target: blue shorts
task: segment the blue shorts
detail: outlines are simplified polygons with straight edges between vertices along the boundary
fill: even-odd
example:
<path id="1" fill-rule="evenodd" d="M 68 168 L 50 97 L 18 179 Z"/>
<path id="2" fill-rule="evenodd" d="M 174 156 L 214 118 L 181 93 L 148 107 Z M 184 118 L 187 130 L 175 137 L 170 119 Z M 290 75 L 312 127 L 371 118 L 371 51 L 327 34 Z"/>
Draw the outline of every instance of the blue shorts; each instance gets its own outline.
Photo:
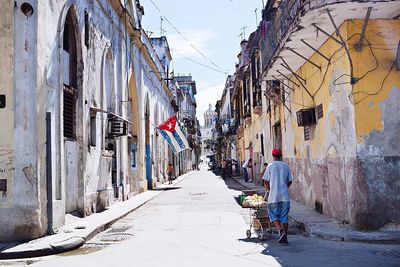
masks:
<path id="1" fill-rule="evenodd" d="M 278 221 L 282 223 L 288 223 L 288 216 L 290 208 L 290 202 L 279 202 L 275 203 L 269 203 L 268 205 L 268 209 L 269 217 L 270 221 Z"/>

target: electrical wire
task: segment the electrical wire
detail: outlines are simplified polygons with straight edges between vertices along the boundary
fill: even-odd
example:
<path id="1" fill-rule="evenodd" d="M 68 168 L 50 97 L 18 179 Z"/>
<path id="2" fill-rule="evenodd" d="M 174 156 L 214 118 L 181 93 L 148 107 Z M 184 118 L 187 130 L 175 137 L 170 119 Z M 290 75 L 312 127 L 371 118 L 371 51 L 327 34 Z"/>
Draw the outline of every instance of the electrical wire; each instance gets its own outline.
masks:
<path id="1" fill-rule="evenodd" d="M 366 37 L 363 38 L 367 41 L 368 46 L 370 49 L 372 55 L 375 61 L 376 66 L 369 70 L 361 76 L 359 77 L 355 77 L 355 81 L 358 81 L 364 78 L 365 76 L 374 71 L 378 68 L 379 65 L 378 60 L 372 48 L 370 43 Z M 334 85 L 340 85 L 344 84 L 351 83 L 351 81 L 348 82 L 336 83 L 341 77 L 346 76 L 350 77 L 351 79 L 350 75 L 346 74 L 342 74 L 342 75 L 335 79 L 333 82 Z"/>
<path id="2" fill-rule="evenodd" d="M 189 61 L 191 61 L 191 62 L 203 67 L 207 68 L 216 72 L 221 73 L 225 75 L 229 75 L 227 74 L 229 73 L 221 71 L 217 69 L 207 65 L 199 62 L 189 57 L 183 55 L 177 52 L 176 54 Z"/>
<path id="3" fill-rule="evenodd" d="M 391 66 L 389 70 L 384 78 L 381 83 L 379 90 L 374 93 L 369 93 L 363 90 L 361 91 L 353 92 L 349 95 L 349 99 L 355 104 L 357 104 L 361 102 L 367 98 L 371 96 L 379 94 L 382 90 L 385 82 L 388 77 L 393 69 L 393 68 L 396 64 L 396 61 L 394 61 Z M 362 93 L 367 94 L 367 95 L 358 101 L 354 102 L 353 100 L 353 96 L 357 94 L 361 94 Z"/>
<path id="4" fill-rule="evenodd" d="M 167 18 L 153 0 L 149 0 L 158 11 L 161 15 L 164 20 L 183 38 L 190 46 L 204 58 L 207 60 L 220 71 L 223 72 L 223 69 L 221 68 L 216 64 L 208 57 L 201 51 L 191 43 L 177 27 Z"/>

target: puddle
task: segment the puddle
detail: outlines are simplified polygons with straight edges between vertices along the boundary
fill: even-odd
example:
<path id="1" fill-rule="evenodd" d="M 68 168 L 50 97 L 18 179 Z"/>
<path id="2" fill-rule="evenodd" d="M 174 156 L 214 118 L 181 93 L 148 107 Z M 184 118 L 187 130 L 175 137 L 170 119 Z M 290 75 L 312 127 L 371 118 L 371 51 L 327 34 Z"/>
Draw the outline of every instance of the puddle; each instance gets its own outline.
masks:
<path id="1" fill-rule="evenodd" d="M 67 257 L 69 256 L 84 255 L 93 253 L 101 250 L 107 247 L 106 245 L 94 245 L 86 244 L 81 247 L 77 249 L 71 251 L 58 254 L 58 256 L 63 256 Z"/>

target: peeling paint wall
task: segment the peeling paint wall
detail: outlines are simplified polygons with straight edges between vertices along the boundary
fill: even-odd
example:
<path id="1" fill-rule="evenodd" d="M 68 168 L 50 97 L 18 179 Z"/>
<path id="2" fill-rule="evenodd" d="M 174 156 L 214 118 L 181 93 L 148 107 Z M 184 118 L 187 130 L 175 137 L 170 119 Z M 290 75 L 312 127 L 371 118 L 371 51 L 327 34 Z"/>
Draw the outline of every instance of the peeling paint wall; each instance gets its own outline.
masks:
<path id="1" fill-rule="evenodd" d="M 350 54 L 354 58 L 355 66 L 355 76 L 360 77 L 369 71 L 373 70 L 353 86 L 353 98 L 355 113 L 355 128 L 357 136 L 357 169 L 354 186 L 358 193 L 354 195 L 354 209 L 352 214 L 354 222 L 361 227 L 374 229 L 380 227 L 389 222 L 400 223 L 400 212 L 398 208 L 400 201 L 400 115 L 400 72 L 396 69 L 395 62 L 398 44 L 400 37 L 400 22 L 396 20 L 371 20 L 366 31 L 366 38 L 362 51 L 358 53 L 354 51 Z M 362 27 L 362 21 L 356 20 L 348 23 L 349 35 L 359 32 Z"/>
<path id="2" fill-rule="evenodd" d="M 284 158 L 290 165 L 294 173 L 295 181 L 291 188 L 291 193 L 293 198 L 340 220 L 347 221 L 358 227 L 368 229 L 376 229 L 390 222 L 399 223 L 400 217 L 396 206 L 399 202 L 399 160 L 399 119 L 396 115 L 399 111 L 399 72 L 392 68 L 399 38 L 399 22 L 394 20 L 371 20 L 368 25 L 362 51 L 358 53 L 353 46 L 359 40 L 363 20 L 349 20 L 340 25 L 340 32 L 347 44 L 353 63 L 353 75 L 361 79 L 353 85 L 349 82 L 350 66 L 346 51 L 330 38 L 317 50 L 332 60 L 329 63 L 316 53 L 309 59 L 321 67 L 321 70 L 306 62 L 296 73 L 305 80 L 305 86 L 312 96 L 307 93 L 303 86 L 299 87 L 290 82 L 288 84 L 294 91 L 285 88 L 288 109 L 282 103 L 278 109 L 272 108 L 269 120 L 274 125 L 278 114 L 282 128 Z M 323 118 L 317 118 L 317 124 L 308 127 L 309 140 L 305 140 L 304 127 L 297 126 L 296 111 L 314 106 L 323 105 Z M 274 138 L 272 132 L 269 135 L 271 142 Z M 293 75 L 292 80 L 300 84 Z M 365 98 L 368 93 L 372 95 Z"/>

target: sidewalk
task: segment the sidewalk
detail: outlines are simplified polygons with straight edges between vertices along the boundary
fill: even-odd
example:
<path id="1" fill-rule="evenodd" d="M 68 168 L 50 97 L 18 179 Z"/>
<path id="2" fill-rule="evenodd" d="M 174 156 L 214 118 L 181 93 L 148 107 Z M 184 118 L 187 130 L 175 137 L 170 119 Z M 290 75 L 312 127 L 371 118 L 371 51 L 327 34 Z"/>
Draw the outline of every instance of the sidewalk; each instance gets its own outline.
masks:
<path id="1" fill-rule="evenodd" d="M 400 244 L 400 229 L 393 230 L 361 231 L 355 229 L 348 225 L 344 225 L 325 215 L 321 214 L 299 202 L 291 200 L 291 207 L 289 215 L 289 223 L 306 232 L 310 236 L 331 240 L 372 243 Z M 248 189 L 258 191 L 260 195 L 265 193 L 264 187 L 260 185 L 256 185 L 252 182 L 247 184 L 242 177 L 234 177 L 234 179 Z"/>
<path id="2" fill-rule="evenodd" d="M 188 176 L 191 172 L 180 176 L 174 181 L 172 185 L 158 185 L 158 189 L 146 191 L 137 195 L 126 201 L 117 203 L 100 213 L 96 213 L 86 217 L 80 218 L 67 214 L 64 226 L 57 230 L 54 235 L 49 235 L 24 243 L 0 243 L 0 260 L 5 259 L 13 259 L 35 257 L 57 254 L 78 248 L 97 234 L 108 228 L 115 222 L 129 213 L 138 208 L 158 195 L 169 188 L 174 186 Z"/>

